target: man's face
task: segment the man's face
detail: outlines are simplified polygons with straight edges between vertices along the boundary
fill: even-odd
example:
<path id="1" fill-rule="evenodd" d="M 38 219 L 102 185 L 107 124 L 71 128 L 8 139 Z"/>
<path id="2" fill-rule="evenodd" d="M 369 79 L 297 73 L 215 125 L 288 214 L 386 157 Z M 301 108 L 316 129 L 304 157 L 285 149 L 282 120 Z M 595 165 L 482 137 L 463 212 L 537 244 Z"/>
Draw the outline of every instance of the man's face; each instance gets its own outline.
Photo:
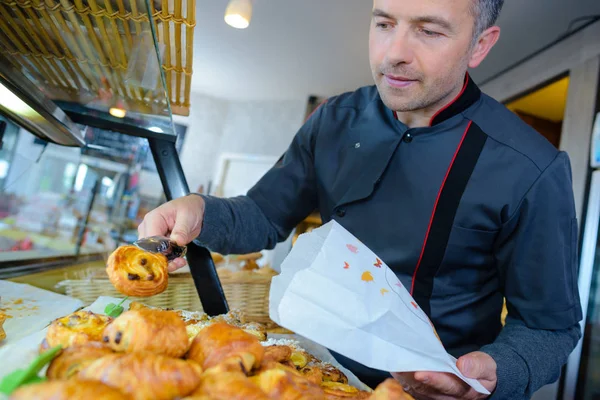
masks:
<path id="1" fill-rule="evenodd" d="M 370 31 L 370 62 L 373 76 L 381 97 L 386 106 L 396 111 L 403 112 L 440 107 L 449 101 L 458 86 L 462 84 L 469 62 L 475 20 L 470 10 L 473 0 L 374 0 L 373 14 Z"/>

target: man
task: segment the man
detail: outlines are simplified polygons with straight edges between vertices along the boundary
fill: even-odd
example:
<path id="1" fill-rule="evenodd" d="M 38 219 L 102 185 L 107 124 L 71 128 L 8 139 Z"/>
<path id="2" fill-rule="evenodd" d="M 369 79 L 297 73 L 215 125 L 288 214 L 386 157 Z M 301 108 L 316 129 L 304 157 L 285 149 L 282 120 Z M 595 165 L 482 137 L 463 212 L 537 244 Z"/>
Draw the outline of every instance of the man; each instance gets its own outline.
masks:
<path id="1" fill-rule="evenodd" d="M 479 65 L 499 38 L 499 27 L 493 26 L 503 4 L 503 0 L 374 0 L 370 37 L 370 60 L 376 87 L 368 87 L 330 99 L 315 112 L 297 134 L 283 158 L 243 197 L 219 199 L 207 196 L 189 196 L 170 202 L 147 215 L 139 230 L 140 236 L 168 233 L 182 245 L 196 238 L 210 249 L 224 253 L 244 253 L 271 247 L 288 236 L 292 229 L 314 209 L 318 209 L 325 223 L 334 218 L 385 260 L 431 318 L 447 350 L 458 358 L 458 368 L 467 376 L 479 380 L 498 399 L 528 399 L 540 387 L 557 379 L 563 364 L 581 336 L 578 323 L 582 318 L 576 282 L 577 230 L 568 156 L 556 149 L 504 107 L 480 92 L 466 71 Z M 485 399 L 451 375 L 429 372 L 393 374 L 416 399 Z M 372 387 L 390 374 L 365 368 L 337 354 L 338 359 Z M 509 311 L 505 328 L 499 322 L 504 298 Z"/>

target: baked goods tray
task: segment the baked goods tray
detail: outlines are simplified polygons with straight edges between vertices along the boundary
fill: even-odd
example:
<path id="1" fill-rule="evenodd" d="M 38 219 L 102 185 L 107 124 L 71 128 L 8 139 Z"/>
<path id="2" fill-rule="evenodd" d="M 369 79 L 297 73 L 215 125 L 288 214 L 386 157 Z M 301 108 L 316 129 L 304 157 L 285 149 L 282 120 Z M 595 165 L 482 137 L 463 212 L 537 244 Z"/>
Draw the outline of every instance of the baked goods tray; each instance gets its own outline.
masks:
<path id="1" fill-rule="evenodd" d="M 27 365 L 32 362 L 39 353 L 39 347 L 46 334 L 47 326 L 44 328 L 24 337 L 17 341 L 0 349 L 0 379 L 17 368 Z M 343 372 L 348 378 L 349 384 L 354 386 L 362 390 L 371 390 L 368 386 L 363 383 L 353 374 L 338 363 L 326 348 L 296 334 L 273 334 L 269 333 L 267 338 L 272 340 L 287 339 L 297 341 L 298 345 L 308 352 L 322 361 L 330 363 Z M 84 309 L 103 315 L 106 306 L 110 303 L 119 303 L 122 299 L 106 296 L 100 296 L 96 301 Z M 73 309 L 57 316 L 56 318 L 61 317 L 70 313 L 76 310 Z M 126 300 L 123 304 L 124 309 L 128 309 L 130 301 Z M 0 400 L 6 399 L 0 392 Z"/>

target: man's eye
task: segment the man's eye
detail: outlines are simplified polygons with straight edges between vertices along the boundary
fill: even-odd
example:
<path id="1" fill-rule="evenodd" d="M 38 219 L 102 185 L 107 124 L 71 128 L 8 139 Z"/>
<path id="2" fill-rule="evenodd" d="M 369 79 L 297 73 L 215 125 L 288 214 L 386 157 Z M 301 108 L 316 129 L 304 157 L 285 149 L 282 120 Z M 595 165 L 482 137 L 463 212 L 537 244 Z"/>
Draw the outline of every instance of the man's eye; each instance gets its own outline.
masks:
<path id="1" fill-rule="evenodd" d="M 386 23 L 377 23 L 376 26 L 378 28 L 383 29 L 385 30 L 390 28 L 390 24 Z"/>
<path id="2" fill-rule="evenodd" d="M 425 36 L 430 37 L 437 37 L 441 35 L 441 34 L 436 32 L 421 28 L 420 30 Z"/>

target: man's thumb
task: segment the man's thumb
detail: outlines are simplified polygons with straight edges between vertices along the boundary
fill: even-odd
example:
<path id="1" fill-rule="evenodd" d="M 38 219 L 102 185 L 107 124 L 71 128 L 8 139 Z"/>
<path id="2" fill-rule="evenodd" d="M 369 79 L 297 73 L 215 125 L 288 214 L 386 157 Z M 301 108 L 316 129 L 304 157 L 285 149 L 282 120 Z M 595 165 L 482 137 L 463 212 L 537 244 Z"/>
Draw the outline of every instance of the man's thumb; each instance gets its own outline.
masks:
<path id="1" fill-rule="evenodd" d="M 480 352 L 474 352 L 476 353 L 471 353 L 459 358 L 457 365 L 459 369 L 466 377 L 474 379 L 484 379 L 488 380 L 495 379 L 496 375 L 496 366 L 494 360 L 487 354 Z"/>
<path id="2" fill-rule="evenodd" d="M 170 237 L 171 240 L 175 241 L 178 245 L 182 246 L 186 245 L 194 239 L 190 237 L 191 235 L 191 230 L 185 218 L 178 218 L 172 230 Z"/>

